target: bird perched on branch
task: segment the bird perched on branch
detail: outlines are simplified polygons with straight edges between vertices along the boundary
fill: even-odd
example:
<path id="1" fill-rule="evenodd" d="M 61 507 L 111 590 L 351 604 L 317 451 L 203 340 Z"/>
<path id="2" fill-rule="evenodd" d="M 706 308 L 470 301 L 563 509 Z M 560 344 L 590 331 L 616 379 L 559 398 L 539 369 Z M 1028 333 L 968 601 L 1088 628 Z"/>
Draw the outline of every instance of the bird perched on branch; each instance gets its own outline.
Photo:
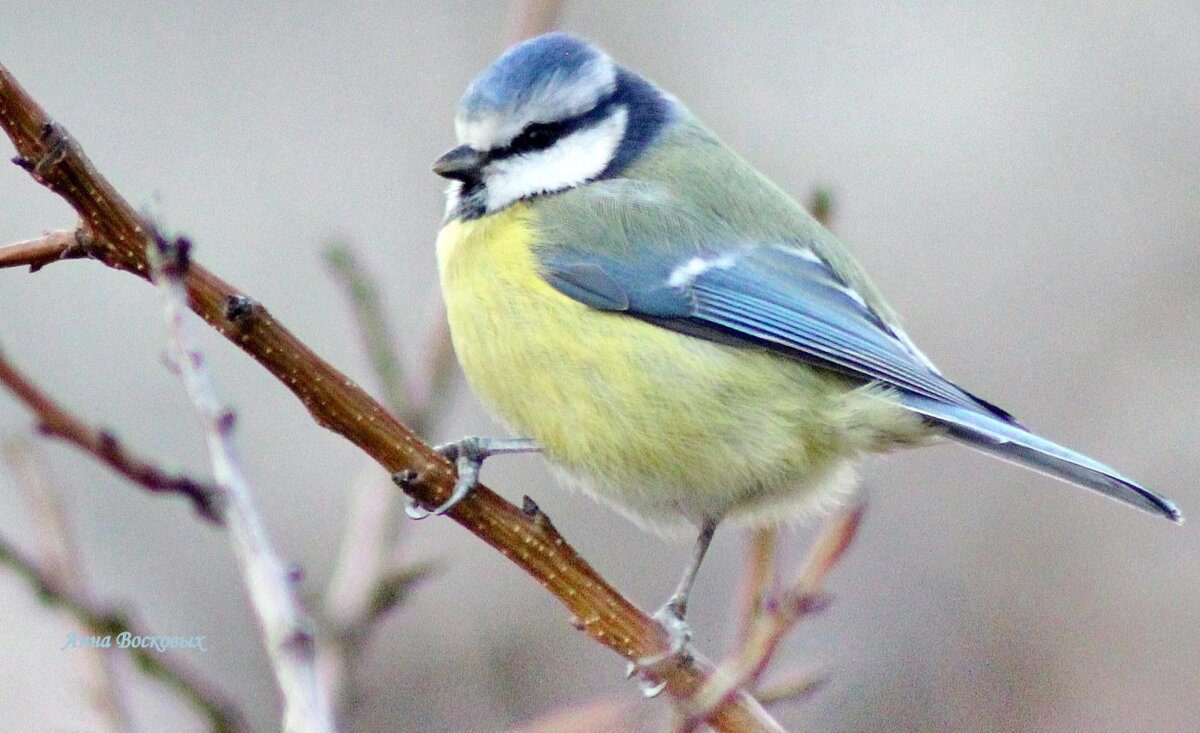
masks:
<path id="1" fill-rule="evenodd" d="M 470 85 L 459 104 L 455 124 L 459 145 L 437 160 L 432 170 L 450 181 L 446 219 L 436 244 L 440 275 L 455 351 L 472 389 L 520 439 L 469 438 L 443 449 L 459 466 L 459 481 L 443 512 L 473 487 L 481 460 L 496 453 L 541 450 L 557 471 L 592 495 L 649 525 L 688 523 L 700 530 L 694 555 L 674 595 L 656 616 L 681 648 L 688 636 L 685 616 L 690 589 L 716 526 L 721 521 L 769 522 L 794 516 L 849 491 L 857 459 L 868 454 L 947 439 L 1096 491 L 1173 521 L 1181 517 L 1172 503 L 1097 461 L 1033 434 L 1006 412 L 955 385 L 918 349 L 847 249 L 795 201 L 718 140 L 678 100 L 577 37 L 556 32 L 511 47 Z"/>

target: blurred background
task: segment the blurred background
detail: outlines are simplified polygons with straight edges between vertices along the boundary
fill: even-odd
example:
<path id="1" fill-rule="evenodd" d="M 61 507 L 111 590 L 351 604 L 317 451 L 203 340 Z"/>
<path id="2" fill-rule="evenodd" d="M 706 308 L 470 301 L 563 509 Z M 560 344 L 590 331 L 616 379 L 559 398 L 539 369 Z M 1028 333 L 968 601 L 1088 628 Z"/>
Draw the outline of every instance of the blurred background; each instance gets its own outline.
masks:
<path id="1" fill-rule="evenodd" d="M 824 185 L 836 196 L 835 226 L 900 311 L 910 334 L 947 374 L 1049 436 L 1099 457 L 1200 514 L 1200 134 L 1200 5 L 1171 0 L 1153 3 L 792 3 L 567 2 L 562 22 L 676 94 L 729 143 L 800 199 Z M 504 3 L 12 2 L 0 6 L 0 60 L 69 131 L 128 200 L 195 241 L 197 259 L 256 298 L 328 360 L 371 389 L 378 386 L 321 249 L 332 236 L 352 242 L 381 283 L 408 361 L 414 364 L 436 278 L 433 250 L 443 199 L 429 162 L 453 144 L 451 116 L 460 91 L 506 44 L 511 9 Z M 775 710 L 790 729 L 820 731 L 1186 731 L 1200 729 L 1200 544 L 1194 522 L 1180 527 L 953 446 L 891 456 L 863 469 L 870 505 L 858 542 L 831 580 L 832 608 L 798 628 L 779 663 L 819 670 L 829 684 L 811 698 Z M 665 703 L 639 702 L 618 658 L 573 630 L 555 599 L 450 520 L 403 524 L 405 558 L 437 561 L 441 570 L 381 626 L 361 664 L 364 698 L 348 730 L 486 732 L 514 728 L 551 711 L 614 695 L 651 719 Z M 69 448 L 44 442 L 40 450 L 63 494 L 89 585 L 106 599 L 134 608 L 156 634 L 208 636 L 209 652 L 175 654 L 238 701 L 255 731 L 277 728 L 279 700 L 227 541 L 179 500 L 150 497 Z M 140 280 L 84 261 L 0 274 L 0 341 L 9 357 L 80 416 L 112 427 L 132 446 L 169 467 L 207 476 L 202 438 L 177 381 L 161 364 L 164 337 L 158 294 Z M 202 342 L 224 398 L 240 412 L 238 438 L 274 541 L 306 571 L 305 591 L 319 592 L 334 562 L 351 488 L 370 464 L 354 447 L 313 424 L 294 397 L 237 349 L 207 331 Z M 44 606 L 14 573 L 0 567 L 0 728 L 16 731 L 90 731 L 100 725 L 86 698 L 82 652 L 59 649 L 79 622 Z M 489 461 L 483 479 L 513 501 L 529 493 L 598 570 L 644 608 L 656 608 L 671 590 L 688 552 L 557 486 L 537 457 Z M 715 656 L 728 642 L 744 538 L 719 532 L 690 611 L 701 647 Z M 75 225 L 71 210 L 15 166 L 0 166 L 0 244 Z M 137 681 L 130 706 L 140 730 L 192 731 L 202 726 L 154 682 Z M 499 431 L 455 376 L 429 437 L 439 440 Z M 25 547 L 36 547 L 35 521 L 10 473 L 0 474 L 0 533 Z M 32 420 L 7 393 L 0 393 L 0 436 L 26 435 Z M 786 533 L 784 567 L 798 563 L 813 527 Z"/>

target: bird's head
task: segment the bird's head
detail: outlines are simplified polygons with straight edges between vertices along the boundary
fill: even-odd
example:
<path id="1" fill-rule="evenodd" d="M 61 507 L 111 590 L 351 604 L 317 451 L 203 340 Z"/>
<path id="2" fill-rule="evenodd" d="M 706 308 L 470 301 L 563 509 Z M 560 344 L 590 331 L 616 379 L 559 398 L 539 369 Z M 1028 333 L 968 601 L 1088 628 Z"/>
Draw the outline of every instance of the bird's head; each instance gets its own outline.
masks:
<path id="1" fill-rule="evenodd" d="M 432 171 L 453 181 L 448 193 L 448 213 L 451 218 L 472 218 L 495 212 L 525 198 L 558 192 L 617 173 L 636 158 L 677 114 L 677 102 L 647 81 L 614 63 L 604 52 L 588 42 L 568 34 L 552 32 L 511 47 L 472 82 L 459 103 L 455 123 L 459 145 L 434 162 Z"/>

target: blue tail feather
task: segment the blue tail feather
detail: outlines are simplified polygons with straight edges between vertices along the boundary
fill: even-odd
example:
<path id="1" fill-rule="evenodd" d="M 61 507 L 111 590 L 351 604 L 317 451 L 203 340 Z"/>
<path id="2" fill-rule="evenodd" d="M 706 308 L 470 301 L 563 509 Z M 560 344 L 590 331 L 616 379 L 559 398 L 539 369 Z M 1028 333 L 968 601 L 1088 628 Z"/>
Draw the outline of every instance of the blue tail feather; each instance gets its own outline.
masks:
<path id="1" fill-rule="evenodd" d="M 1094 490 L 1143 510 L 1179 522 L 1183 516 L 1172 502 L 1130 480 L 1104 464 L 1034 434 L 1014 422 L 1007 421 L 998 416 L 908 393 L 901 393 L 900 398 L 904 405 L 946 429 L 950 437 L 975 449 L 1062 480 Z"/>

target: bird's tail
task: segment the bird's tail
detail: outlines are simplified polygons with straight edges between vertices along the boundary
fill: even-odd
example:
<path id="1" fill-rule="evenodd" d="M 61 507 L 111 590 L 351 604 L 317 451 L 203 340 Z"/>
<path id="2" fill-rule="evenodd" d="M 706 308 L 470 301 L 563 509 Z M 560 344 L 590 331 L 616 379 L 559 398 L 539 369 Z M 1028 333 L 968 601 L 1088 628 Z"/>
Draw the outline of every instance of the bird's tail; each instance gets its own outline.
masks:
<path id="1" fill-rule="evenodd" d="M 1116 472 L 1104 464 L 1034 434 L 1017 424 L 994 415 L 904 392 L 899 398 L 907 407 L 946 429 L 950 437 L 972 448 L 1068 482 L 1091 489 L 1149 512 L 1179 522 L 1183 517 L 1173 503 Z"/>

